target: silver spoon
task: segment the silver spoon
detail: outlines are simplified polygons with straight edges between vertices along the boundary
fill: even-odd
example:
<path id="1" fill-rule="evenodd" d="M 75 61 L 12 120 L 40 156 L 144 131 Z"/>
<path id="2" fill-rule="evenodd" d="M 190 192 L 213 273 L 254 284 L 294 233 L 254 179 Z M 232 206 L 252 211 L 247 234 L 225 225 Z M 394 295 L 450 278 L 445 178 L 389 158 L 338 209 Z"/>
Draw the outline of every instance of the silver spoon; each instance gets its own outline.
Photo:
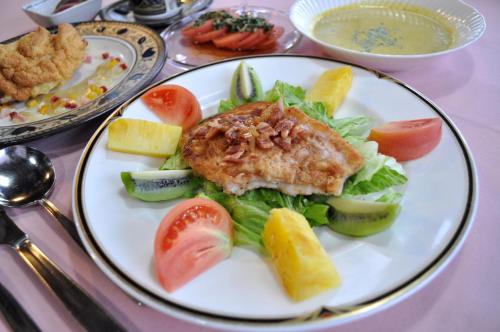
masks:
<path id="1" fill-rule="evenodd" d="M 20 145 L 16 145 L 0 149 L 0 205 L 8 207 L 20 207 L 38 204 L 44 207 L 52 216 L 56 218 L 74 240 L 83 248 L 74 223 L 60 212 L 56 206 L 46 198 L 53 188 L 55 180 L 55 172 L 51 161 L 45 154 L 33 148 Z"/>
<path id="2" fill-rule="evenodd" d="M 45 154 L 33 148 L 20 145 L 16 145 L 0 149 L 0 206 L 11 207 L 20 207 L 38 204 L 44 207 L 50 214 L 56 218 L 80 247 L 84 248 L 79 237 L 74 223 L 60 212 L 56 206 L 46 198 L 53 188 L 55 181 L 55 172 L 51 161 Z M 142 305 L 142 303 L 132 298 L 138 305 Z"/>

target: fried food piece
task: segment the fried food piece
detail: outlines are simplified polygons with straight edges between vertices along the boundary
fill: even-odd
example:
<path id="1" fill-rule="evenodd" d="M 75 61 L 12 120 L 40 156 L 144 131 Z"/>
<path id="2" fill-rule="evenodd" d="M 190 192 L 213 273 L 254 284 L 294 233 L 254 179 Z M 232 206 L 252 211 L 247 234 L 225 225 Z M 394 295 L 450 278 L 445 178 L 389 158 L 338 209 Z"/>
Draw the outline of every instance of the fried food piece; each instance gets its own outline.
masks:
<path id="1" fill-rule="evenodd" d="M 51 35 L 46 29 L 40 27 L 35 31 L 28 34 L 13 43 L 0 45 L 0 93 L 13 100 L 22 101 L 40 94 L 48 93 L 53 88 L 62 82 L 71 78 L 76 69 L 80 66 L 84 59 L 87 42 L 83 40 L 73 26 L 69 24 L 61 24 L 58 28 L 58 34 Z"/>
<path id="2" fill-rule="evenodd" d="M 183 156 L 195 173 L 223 187 L 226 193 L 240 195 L 249 190 L 262 187 L 273 188 L 290 195 L 326 194 L 331 195 L 340 195 L 345 180 L 360 169 L 364 162 L 363 157 L 337 133 L 326 125 L 309 117 L 301 111 L 295 108 L 281 109 L 278 104 L 259 102 L 240 106 L 229 112 L 212 117 L 184 133 L 181 142 Z"/>

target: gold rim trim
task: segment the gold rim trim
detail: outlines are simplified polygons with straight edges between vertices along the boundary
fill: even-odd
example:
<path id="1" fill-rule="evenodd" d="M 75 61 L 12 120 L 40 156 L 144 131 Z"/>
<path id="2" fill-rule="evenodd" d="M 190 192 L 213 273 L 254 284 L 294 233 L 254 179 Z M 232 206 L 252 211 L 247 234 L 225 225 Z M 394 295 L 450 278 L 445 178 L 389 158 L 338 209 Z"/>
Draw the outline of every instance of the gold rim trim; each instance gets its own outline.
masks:
<path id="1" fill-rule="evenodd" d="M 123 104 L 107 118 L 103 122 L 94 133 L 85 147 L 77 167 L 74 180 L 73 207 L 79 228 L 86 228 L 86 219 L 83 212 L 81 192 L 84 167 L 97 140 L 113 119 L 122 116 L 127 106 L 148 90 L 187 73 L 223 63 L 255 58 L 286 57 L 319 60 L 348 65 L 362 69 L 374 74 L 377 78 L 390 80 L 408 90 L 418 97 L 438 114 L 444 120 L 459 144 L 464 157 L 468 175 L 468 197 L 460 223 L 456 232 L 445 248 L 437 255 L 433 261 L 413 277 L 382 295 L 373 299 L 352 306 L 330 307 L 323 307 L 311 313 L 288 319 L 278 319 L 264 320 L 228 317 L 199 311 L 178 305 L 156 295 L 129 279 L 127 275 L 122 272 L 106 257 L 93 239 L 89 237 L 89 230 L 82 230 L 85 239 L 84 244 L 92 249 L 91 257 L 98 266 L 105 265 L 107 270 L 102 271 L 107 275 L 120 280 L 126 287 L 119 285 L 125 292 L 130 292 L 125 288 L 132 288 L 157 306 L 168 306 L 169 311 L 178 314 L 174 317 L 187 320 L 204 326 L 203 321 L 209 321 L 221 325 L 250 325 L 256 328 L 302 325 L 307 324 L 312 328 L 326 327 L 324 321 L 334 321 L 340 324 L 355 316 L 364 316 L 384 309 L 407 297 L 431 280 L 443 268 L 448 264 L 451 259 L 459 250 L 471 228 L 475 214 L 477 202 L 477 171 L 471 153 L 464 139 L 450 119 L 439 107 L 416 90 L 405 83 L 395 78 L 377 70 L 346 62 L 318 56 L 283 54 L 246 56 L 222 60 L 201 66 L 176 74 L 145 88 Z M 198 320 L 193 320 L 194 315 Z"/>

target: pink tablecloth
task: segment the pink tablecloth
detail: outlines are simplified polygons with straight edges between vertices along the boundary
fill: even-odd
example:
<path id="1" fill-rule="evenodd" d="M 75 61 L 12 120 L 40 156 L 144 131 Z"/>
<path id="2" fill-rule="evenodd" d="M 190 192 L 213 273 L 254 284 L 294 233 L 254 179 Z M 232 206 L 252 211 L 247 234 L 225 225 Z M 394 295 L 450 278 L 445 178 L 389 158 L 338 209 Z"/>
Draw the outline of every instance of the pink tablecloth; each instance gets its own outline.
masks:
<path id="1" fill-rule="evenodd" d="M 461 131 L 470 146 L 478 167 L 480 182 L 479 206 L 474 227 L 461 251 L 447 268 L 425 288 L 405 301 L 382 312 L 336 329 L 340 332 L 357 331 L 500 331 L 500 200 L 500 59 L 500 2 L 493 0 L 468 0 L 487 17 L 487 31 L 480 41 L 465 49 L 442 58 L 426 66 L 393 75 L 419 90 L 440 106 L 452 119 Z M 132 331 L 204 331 L 208 329 L 174 319 L 149 308 L 138 306 L 105 276 L 88 257 L 81 252 L 62 229 L 40 208 L 9 209 L 9 213 L 16 221 L 50 257 Z M 1 246 L 0 263 L 0 281 L 10 289 L 44 331 L 80 330 L 80 328 L 63 307 L 38 281 L 9 248 Z M 103 117 L 69 131 L 28 144 L 46 152 L 53 160 L 58 178 L 51 200 L 67 215 L 71 215 L 72 181 L 78 159 L 88 139 Z M 2 0 L 0 11 L 0 41 L 28 31 L 35 26 L 19 7 L 28 0 Z M 307 54 L 322 54 L 310 41 L 303 39 L 293 52 Z M 291 0 L 271 2 L 250 0 L 248 4 L 272 5 L 285 9 L 291 4 Z M 216 1 L 213 6 L 232 4 L 236 1 Z M 6 323 L 0 318 L 0 330 L 8 329 Z"/>

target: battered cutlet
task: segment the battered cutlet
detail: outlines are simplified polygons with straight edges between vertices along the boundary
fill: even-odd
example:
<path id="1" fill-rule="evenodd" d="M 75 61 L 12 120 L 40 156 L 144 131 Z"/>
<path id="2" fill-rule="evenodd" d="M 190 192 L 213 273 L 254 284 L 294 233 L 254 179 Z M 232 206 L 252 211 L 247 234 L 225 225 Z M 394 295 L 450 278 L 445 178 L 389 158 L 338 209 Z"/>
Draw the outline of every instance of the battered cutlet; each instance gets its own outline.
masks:
<path id="1" fill-rule="evenodd" d="M 231 111 L 213 117 L 203 122 L 184 133 L 181 142 L 183 157 L 191 167 L 194 173 L 218 184 L 227 193 L 240 195 L 249 190 L 262 187 L 273 188 L 290 195 L 326 194 L 331 195 L 340 195 L 345 181 L 349 176 L 360 170 L 364 163 L 362 156 L 337 133 L 326 125 L 309 117 L 301 111 L 295 108 L 282 109 L 278 104 L 260 102 L 243 105 Z"/>
<path id="2" fill-rule="evenodd" d="M 83 40 L 73 26 L 69 24 L 60 24 L 57 34 L 52 35 L 45 29 L 41 27 L 12 43 L 6 44 L 0 44 L 0 95 L 12 100 L 23 101 L 40 94 L 45 94 L 62 82 L 69 79 L 84 60 L 87 42 Z"/>

